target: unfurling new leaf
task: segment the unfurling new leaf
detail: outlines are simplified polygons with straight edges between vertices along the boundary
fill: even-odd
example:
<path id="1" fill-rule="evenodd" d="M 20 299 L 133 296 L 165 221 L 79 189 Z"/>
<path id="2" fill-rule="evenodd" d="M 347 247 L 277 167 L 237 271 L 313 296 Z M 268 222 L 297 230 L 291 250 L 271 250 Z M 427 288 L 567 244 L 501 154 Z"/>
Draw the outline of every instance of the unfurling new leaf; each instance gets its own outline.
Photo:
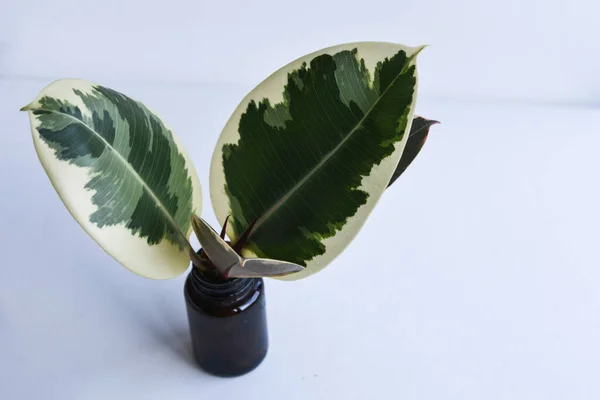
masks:
<path id="1" fill-rule="evenodd" d="M 278 260 L 253 258 L 254 259 L 245 259 L 236 253 L 234 249 L 228 244 L 224 240 L 217 232 L 213 230 L 207 222 L 194 214 L 192 217 L 192 225 L 196 235 L 203 249 L 211 263 L 219 272 L 223 278 L 243 278 L 283 276 L 292 274 L 300 271 L 304 268 L 296 264 Z"/>

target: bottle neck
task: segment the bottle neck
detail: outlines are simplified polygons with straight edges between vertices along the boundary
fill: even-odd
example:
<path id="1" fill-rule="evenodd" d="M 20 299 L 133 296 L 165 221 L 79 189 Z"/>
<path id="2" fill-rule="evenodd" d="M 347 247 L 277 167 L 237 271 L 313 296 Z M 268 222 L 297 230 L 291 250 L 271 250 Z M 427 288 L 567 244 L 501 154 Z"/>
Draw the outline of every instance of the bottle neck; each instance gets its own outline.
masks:
<path id="1" fill-rule="evenodd" d="M 205 274 L 202 274 L 198 268 L 193 267 L 189 276 L 191 288 L 194 294 L 206 301 L 214 303 L 221 302 L 231 304 L 241 301 L 253 291 L 256 283 L 256 279 L 248 278 L 234 278 L 225 280 L 221 280 Z"/>

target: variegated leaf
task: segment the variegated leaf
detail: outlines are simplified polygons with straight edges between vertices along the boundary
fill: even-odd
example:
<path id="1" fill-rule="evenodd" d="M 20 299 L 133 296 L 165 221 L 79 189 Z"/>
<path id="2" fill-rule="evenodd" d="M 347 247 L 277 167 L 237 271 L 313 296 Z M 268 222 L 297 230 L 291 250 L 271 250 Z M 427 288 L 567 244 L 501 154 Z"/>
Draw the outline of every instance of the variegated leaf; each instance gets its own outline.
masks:
<path id="1" fill-rule="evenodd" d="M 211 164 L 211 199 L 216 215 L 221 223 L 231 214 L 228 235 L 234 241 L 255 220 L 255 226 L 246 243 L 243 255 L 283 260 L 306 266 L 304 270 L 285 278 L 293 280 L 311 275 L 326 266 L 351 242 L 382 195 L 401 157 L 411 126 L 417 91 L 416 56 L 423 47 L 414 48 L 390 43 L 365 42 L 346 44 L 324 49 L 297 59 L 274 73 L 250 92 L 233 113 L 220 136 Z"/>
<path id="2" fill-rule="evenodd" d="M 196 172 L 188 155 L 172 132 L 159 117 L 141 103 L 111 89 L 82 80 L 58 80 L 46 87 L 35 100 L 23 109 L 29 113 L 35 147 L 41 162 L 55 189 L 69 211 L 86 232 L 107 252 L 125 267 L 137 274 L 154 279 L 172 278 L 184 272 L 189 265 L 190 247 L 188 240 L 192 230 L 191 214 L 201 212 L 201 190 Z"/>
<path id="3" fill-rule="evenodd" d="M 418 116 L 413 119 L 413 121 L 409 136 L 400 160 L 389 182 L 388 187 L 392 185 L 397 179 L 408 167 L 414 160 L 421 150 L 427 139 L 430 127 L 440 122 L 433 120 L 428 120 L 422 117 Z"/>

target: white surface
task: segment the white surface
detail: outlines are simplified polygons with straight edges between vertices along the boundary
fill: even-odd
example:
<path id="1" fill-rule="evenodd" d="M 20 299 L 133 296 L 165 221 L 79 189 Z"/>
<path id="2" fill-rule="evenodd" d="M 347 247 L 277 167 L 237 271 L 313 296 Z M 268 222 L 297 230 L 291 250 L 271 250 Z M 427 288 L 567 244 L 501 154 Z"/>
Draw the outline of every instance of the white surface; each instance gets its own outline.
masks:
<path id="1" fill-rule="evenodd" d="M 441 120 L 419 158 L 385 195 L 363 230 L 345 253 L 323 272 L 299 282 L 267 281 L 268 313 L 271 344 L 267 360 L 251 374 L 237 379 L 215 379 L 198 370 L 192 362 L 182 292 L 183 278 L 159 283 L 139 278 L 118 265 L 87 236 L 64 209 L 37 160 L 30 137 L 27 116 L 16 111 L 34 97 L 45 82 L 0 81 L 0 118 L 3 122 L 4 143 L 0 148 L 2 184 L 0 231 L 4 260 L 0 269 L 0 399 L 158 399 L 304 399 L 593 400 L 600 398 L 600 255 L 597 250 L 600 194 L 597 185 L 600 110 L 486 102 L 447 102 L 421 96 L 417 108 L 420 115 Z M 173 125 L 192 155 L 205 188 L 210 157 L 218 133 L 246 89 L 213 85 L 150 85 L 110 80 L 104 83 L 145 101 Z M 204 217 L 215 223 L 206 192 Z"/>
<path id="2" fill-rule="evenodd" d="M 600 220 L 598 178 L 600 64 L 597 17 L 600 3 L 589 0 L 455 0 L 304 1 L 296 5 L 274 0 L 214 2 L 185 0 L 153 1 L 2 0 L 0 15 L 0 118 L 4 142 L 0 148 L 0 248 L 5 258 L 0 269 L 0 399 L 90 400 L 121 399 L 243 399 L 564 400 L 596 400 L 600 398 L 600 259 L 597 242 Z M 356 40 L 382 40 L 431 45 L 420 57 L 420 94 L 416 112 L 439 121 L 421 155 L 384 197 L 361 233 L 344 254 L 323 272 L 299 282 L 267 281 L 268 315 L 271 344 L 268 357 L 256 371 L 239 379 L 216 379 L 198 370 L 192 362 L 182 291 L 183 278 L 160 283 L 139 278 L 118 265 L 89 238 L 64 209 L 35 156 L 26 115 L 16 112 L 53 79 L 67 77 L 88 78 L 146 101 L 174 127 L 192 155 L 204 187 L 204 218 L 215 223 L 208 197 L 208 166 L 219 132 L 242 97 L 270 72 L 299 56 L 322 47 Z"/>
<path id="3" fill-rule="evenodd" d="M 383 40 L 413 45 L 430 44 L 431 48 L 422 53 L 421 91 L 439 94 L 470 95 L 551 100 L 596 101 L 600 88 L 600 34 L 597 17 L 600 12 L 600 2 L 592 0 L 336 0 L 303 0 L 297 3 L 274 0 L 235 1 L 177 0 L 162 1 L 126 0 L 83 1 L 79 0 L 3 0 L 0 15 L 0 75 L 36 76 L 50 78 L 79 77 L 102 82 L 116 76 L 125 79 L 188 82 L 235 82 L 253 86 L 273 71 L 300 56 L 325 47 L 352 41 Z"/>

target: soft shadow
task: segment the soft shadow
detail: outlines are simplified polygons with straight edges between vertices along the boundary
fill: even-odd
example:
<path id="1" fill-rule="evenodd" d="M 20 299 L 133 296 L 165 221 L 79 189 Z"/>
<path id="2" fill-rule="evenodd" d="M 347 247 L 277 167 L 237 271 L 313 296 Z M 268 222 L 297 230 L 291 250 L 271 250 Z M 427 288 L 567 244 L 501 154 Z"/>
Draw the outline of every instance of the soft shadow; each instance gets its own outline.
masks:
<path id="1" fill-rule="evenodd" d="M 156 345 L 169 350 L 184 363 L 207 376 L 211 376 L 200 368 L 194 360 L 191 340 L 182 290 L 174 290 L 180 280 L 174 281 L 163 281 L 134 283 L 142 286 L 134 290 L 125 283 L 111 280 L 109 276 L 100 272 L 89 274 L 89 279 L 93 280 L 95 285 L 106 291 L 105 295 L 114 303 L 114 309 L 123 314 L 136 325 L 140 327 L 141 331 L 151 338 Z M 136 276 L 132 279 L 141 279 Z M 152 310 L 151 314 L 147 310 Z"/>
<path id="2" fill-rule="evenodd" d="M 196 364 L 193 354 L 192 343 L 187 318 L 184 313 L 184 318 L 174 318 L 173 307 L 173 303 L 167 307 L 165 302 L 159 302 L 160 306 L 156 308 L 160 308 L 159 316 L 165 317 L 164 324 L 159 327 L 156 325 L 148 324 L 149 332 L 153 333 L 157 343 L 161 344 L 168 348 L 181 359 L 193 368 L 205 372 Z M 184 303 L 180 305 L 184 308 Z"/>

